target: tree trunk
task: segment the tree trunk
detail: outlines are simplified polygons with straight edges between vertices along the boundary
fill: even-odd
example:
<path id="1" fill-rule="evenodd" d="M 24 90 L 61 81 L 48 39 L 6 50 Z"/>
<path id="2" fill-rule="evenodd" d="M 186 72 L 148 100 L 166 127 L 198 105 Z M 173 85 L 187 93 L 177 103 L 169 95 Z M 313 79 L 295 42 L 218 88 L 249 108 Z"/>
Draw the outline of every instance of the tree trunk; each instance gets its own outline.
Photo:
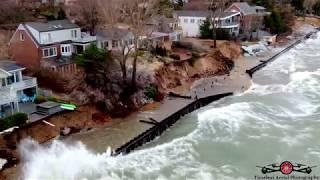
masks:
<path id="1" fill-rule="evenodd" d="M 122 75 L 123 83 L 126 84 L 127 76 L 127 69 L 126 71 L 127 67 L 126 69 L 126 63 L 124 62 L 122 63 L 121 64 Z"/>
<path id="2" fill-rule="evenodd" d="M 213 29 L 213 34 L 214 44 L 214 48 L 218 47 L 217 46 L 217 34 L 215 26 Z"/>
<path id="3" fill-rule="evenodd" d="M 137 53 L 134 57 L 133 64 L 132 79 L 132 88 L 135 89 L 136 89 L 136 71 L 137 67 L 136 69 L 137 64 L 137 60 L 138 56 Z"/>
<path id="4" fill-rule="evenodd" d="M 135 39 L 134 42 L 134 58 L 132 66 L 132 77 L 131 84 L 134 91 L 136 88 L 136 78 L 137 64 L 137 60 L 139 55 L 138 52 L 139 54 L 138 49 L 138 39 Z M 137 35 L 136 35 L 137 37 L 139 36 Z"/>

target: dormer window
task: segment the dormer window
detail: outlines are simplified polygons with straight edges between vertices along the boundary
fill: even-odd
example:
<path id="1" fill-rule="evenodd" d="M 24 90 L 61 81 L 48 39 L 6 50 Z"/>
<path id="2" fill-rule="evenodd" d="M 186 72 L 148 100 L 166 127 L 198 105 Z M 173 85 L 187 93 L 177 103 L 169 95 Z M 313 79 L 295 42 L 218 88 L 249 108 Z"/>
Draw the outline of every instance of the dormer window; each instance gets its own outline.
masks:
<path id="1" fill-rule="evenodd" d="M 71 30 L 71 34 L 72 38 L 77 38 L 77 30 Z"/>
<path id="2" fill-rule="evenodd" d="M 20 41 L 24 41 L 25 38 L 23 33 L 21 31 L 20 33 Z"/>

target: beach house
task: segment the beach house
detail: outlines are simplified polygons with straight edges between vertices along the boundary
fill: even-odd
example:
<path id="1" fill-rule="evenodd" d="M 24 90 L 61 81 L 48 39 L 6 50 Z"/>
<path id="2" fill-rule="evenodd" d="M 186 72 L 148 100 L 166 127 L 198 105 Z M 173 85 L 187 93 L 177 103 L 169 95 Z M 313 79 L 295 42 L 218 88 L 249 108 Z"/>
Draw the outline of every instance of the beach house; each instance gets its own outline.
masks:
<path id="1" fill-rule="evenodd" d="M 226 10 L 226 12 L 239 12 L 240 14 L 240 33 L 243 34 L 247 35 L 256 30 L 260 28 L 262 27 L 260 27 L 263 23 L 264 16 L 266 16 L 269 14 L 264 7 L 260 6 L 252 6 L 245 2 L 238 2 L 230 5 Z"/>
<path id="2" fill-rule="evenodd" d="M 10 106 L 13 111 L 19 111 L 19 102 L 23 102 L 32 101 L 35 99 L 37 88 L 37 82 L 36 78 L 24 76 L 23 77 L 22 72 L 26 68 L 18 65 L 11 61 L 4 60 L 0 60 L 0 116 L 3 116 L 4 108 Z"/>
<path id="3" fill-rule="evenodd" d="M 97 40 L 97 47 L 103 49 L 110 51 L 122 51 L 123 48 L 125 48 L 125 51 L 132 50 L 134 47 L 134 37 L 133 33 L 128 30 L 120 28 L 114 27 L 104 27 L 106 28 L 101 28 L 96 32 Z"/>
<path id="4" fill-rule="evenodd" d="M 96 36 L 92 36 L 87 33 L 82 33 L 79 26 L 67 20 L 55 20 L 57 21 L 39 22 L 32 22 L 20 24 L 13 35 L 9 43 L 9 51 L 15 61 L 20 65 L 22 65 L 28 68 L 37 67 L 45 67 L 58 72 L 72 72 L 76 71 L 76 67 L 72 60 L 72 55 L 81 53 L 92 43 L 96 43 Z"/>
<path id="5" fill-rule="evenodd" d="M 178 27 L 182 29 L 182 33 L 184 37 L 199 37 L 200 35 L 200 26 L 207 18 L 211 17 L 211 13 L 210 11 L 196 10 L 184 10 L 182 11 L 175 11 L 173 16 L 177 19 L 178 23 Z M 229 12 L 224 12 L 217 14 L 212 14 L 215 19 L 216 24 L 217 28 L 221 28 L 226 30 L 227 31 L 231 34 L 233 34 L 237 36 L 239 34 L 240 20 L 240 12 L 236 12 L 228 11 Z"/>

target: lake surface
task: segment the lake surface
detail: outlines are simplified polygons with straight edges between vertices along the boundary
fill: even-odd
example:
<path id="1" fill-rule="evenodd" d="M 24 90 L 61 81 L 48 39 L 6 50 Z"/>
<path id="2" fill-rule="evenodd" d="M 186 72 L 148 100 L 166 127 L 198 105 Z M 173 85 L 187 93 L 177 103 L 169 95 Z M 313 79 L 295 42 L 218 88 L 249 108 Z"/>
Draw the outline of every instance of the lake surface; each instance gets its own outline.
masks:
<path id="1" fill-rule="evenodd" d="M 254 75 L 253 84 L 249 90 L 242 94 L 226 98 L 187 115 L 161 137 L 129 155 L 116 157 L 110 157 L 106 146 L 106 153 L 100 154 L 93 153 L 80 143 L 72 145 L 67 145 L 57 141 L 47 148 L 43 148 L 32 142 L 28 141 L 22 147 L 22 152 L 26 160 L 24 175 L 25 179 L 101 179 L 158 180 L 175 179 L 179 180 L 192 179 L 206 180 L 217 179 L 253 179 L 257 176 L 264 176 L 261 172 L 261 168 L 255 167 L 286 161 L 304 164 L 308 166 L 319 166 L 312 168 L 312 175 L 320 176 L 320 34 L 318 32 L 317 37 L 310 39 L 287 52 L 265 68 Z M 267 174 L 270 176 L 277 175 L 281 176 L 280 172 Z M 306 176 L 306 174 L 293 172 L 297 176 Z"/>

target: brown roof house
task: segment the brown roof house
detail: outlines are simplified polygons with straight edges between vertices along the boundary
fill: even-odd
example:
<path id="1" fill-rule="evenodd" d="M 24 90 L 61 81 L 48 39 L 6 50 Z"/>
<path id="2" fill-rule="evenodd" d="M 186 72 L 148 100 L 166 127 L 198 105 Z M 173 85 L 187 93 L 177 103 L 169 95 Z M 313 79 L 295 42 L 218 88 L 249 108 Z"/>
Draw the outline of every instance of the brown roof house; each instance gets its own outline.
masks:
<path id="1" fill-rule="evenodd" d="M 22 65 L 28 68 L 39 67 L 44 67 L 56 71 L 64 73 L 65 72 L 72 72 L 76 71 L 76 67 L 72 60 L 72 55 L 81 53 L 92 43 L 96 43 L 96 36 L 91 36 L 87 33 L 82 33 L 79 26 L 67 20 L 58 20 L 54 21 L 50 21 L 45 23 L 39 22 L 33 22 L 22 24 L 20 24 L 9 42 L 9 50 L 12 57 L 19 65 Z"/>
<path id="2" fill-rule="evenodd" d="M 241 13 L 240 20 L 240 34 L 248 35 L 252 33 L 252 31 L 256 31 L 256 30 L 260 29 L 263 23 L 263 17 L 269 14 L 269 13 L 264 10 L 266 10 L 264 7 L 260 6 L 250 6 L 248 3 L 244 2 L 236 2 L 238 3 L 234 3 L 225 11 L 230 12 L 239 12 Z"/>

